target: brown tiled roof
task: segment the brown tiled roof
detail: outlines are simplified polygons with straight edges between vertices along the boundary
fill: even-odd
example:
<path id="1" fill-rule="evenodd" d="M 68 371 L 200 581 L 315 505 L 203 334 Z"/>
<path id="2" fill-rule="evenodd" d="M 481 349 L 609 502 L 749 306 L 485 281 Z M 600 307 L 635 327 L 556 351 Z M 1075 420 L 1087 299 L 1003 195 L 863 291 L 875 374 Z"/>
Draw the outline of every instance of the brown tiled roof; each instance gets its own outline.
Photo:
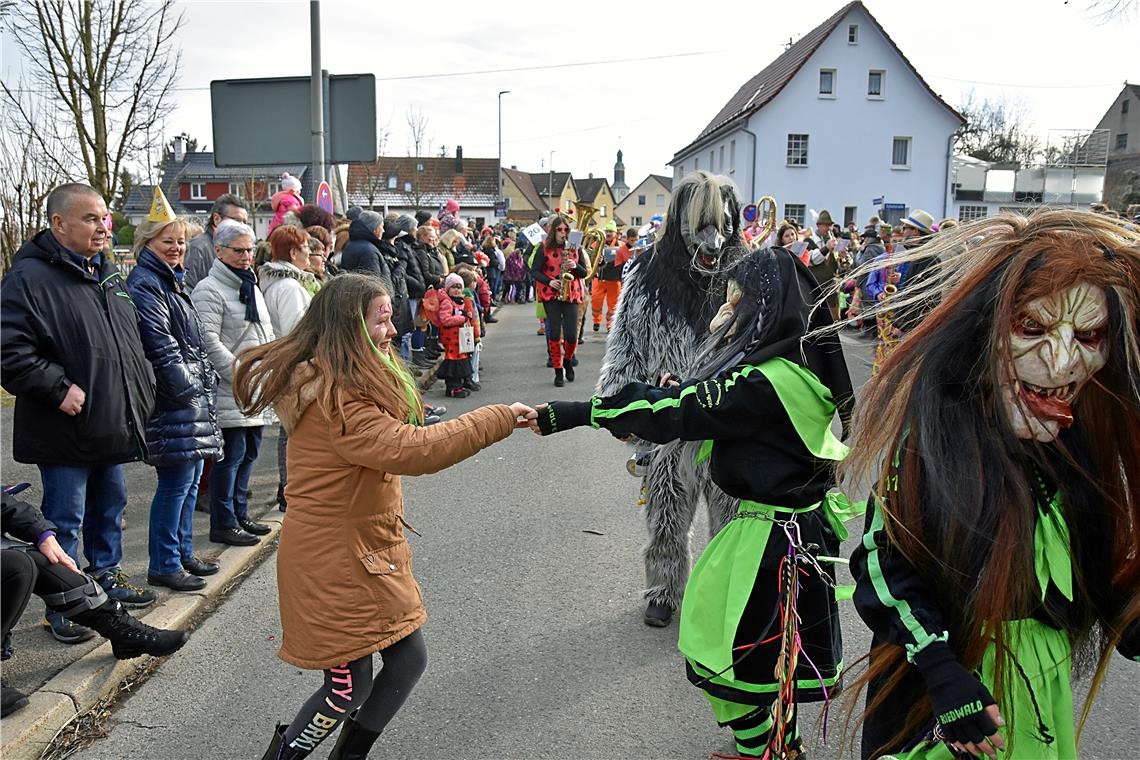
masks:
<path id="1" fill-rule="evenodd" d="M 532 176 L 528 173 L 512 169 L 502 168 L 504 175 L 511 179 L 533 208 L 540 213 L 548 211 L 548 205 L 537 192 L 532 180 Z"/>
<path id="2" fill-rule="evenodd" d="M 929 86 L 875 18 L 859 0 L 853 0 L 795 43 L 790 48 L 742 86 L 695 139 L 674 154 L 674 160 L 688 152 L 690 148 L 719 131 L 730 123 L 746 117 L 759 110 L 781 92 L 847 14 L 855 8 L 863 10 L 871 21 L 933 98 L 964 123 L 965 119 L 947 103 Z"/>
<path id="3" fill-rule="evenodd" d="M 372 164 L 349 164 L 347 188 L 350 203 L 367 203 L 371 184 L 374 205 L 405 206 L 418 197 L 420 208 L 437 208 L 450 198 L 454 198 L 462 205 L 483 207 L 493 206 L 498 198 L 498 160 L 494 158 L 462 158 L 462 173 L 457 173 L 458 159 L 451 157 L 397 157 L 381 156 Z M 388 178 L 394 175 L 396 179 L 396 189 L 388 189 Z M 412 195 L 404 191 L 406 181 L 414 182 Z"/>

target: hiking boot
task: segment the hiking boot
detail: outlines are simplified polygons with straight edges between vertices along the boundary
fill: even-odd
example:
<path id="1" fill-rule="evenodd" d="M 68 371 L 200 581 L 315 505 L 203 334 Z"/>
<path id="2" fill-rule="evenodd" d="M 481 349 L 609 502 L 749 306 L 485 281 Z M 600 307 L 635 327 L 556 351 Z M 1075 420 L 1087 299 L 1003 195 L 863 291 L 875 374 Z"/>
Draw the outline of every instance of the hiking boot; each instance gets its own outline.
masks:
<path id="1" fill-rule="evenodd" d="M 94 638 L 95 632 L 85 627 L 78 625 L 63 617 L 60 613 L 48 612 L 42 623 L 43 628 L 49 632 L 55 640 L 67 644 L 76 644 Z"/>
<path id="2" fill-rule="evenodd" d="M 592 326 L 593 332 L 599 332 L 600 330 L 600 324 L 595 322 Z"/>
<path id="3" fill-rule="evenodd" d="M 565 378 L 567 382 L 574 382 L 575 378 L 575 372 L 574 367 L 572 361 L 571 364 L 567 365 L 564 370 Z"/>
<path id="4" fill-rule="evenodd" d="M 74 615 L 74 619 L 95 630 L 110 641 L 115 658 L 121 660 L 130 659 L 144 655 L 164 656 L 174 653 L 184 645 L 190 636 L 186 631 L 157 629 L 136 619 L 129 614 L 120 602 L 109 600 L 98 608 Z"/>
<path id="5" fill-rule="evenodd" d="M 300 760 L 309 756 L 309 751 L 291 747 L 284 744 L 284 734 L 287 728 L 287 724 L 278 724 L 275 729 L 274 735 L 271 743 L 263 756 L 262 760 Z"/>
<path id="6" fill-rule="evenodd" d="M 129 583 L 129 577 L 118 567 L 104 571 L 101 575 L 94 576 L 109 598 L 121 602 L 125 607 L 134 608 L 140 608 L 148 606 L 154 602 L 157 598 L 155 593 Z"/>
<path id="7" fill-rule="evenodd" d="M 564 370 L 561 368 L 555 368 L 554 387 L 563 387 L 565 383 L 564 382 Z"/>
<path id="8" fill-rule="evenodd" d="M 665 627 L 670 624 L 673 614 L 673 608 L 666 604 L 655 602 L 651 602 L 647 607 L 644 617 L 645 624 L 652 627 Z"/>
<path id="9" fill-rule="evenodd" d="M 29 702 L 27 696 L 18 690 L 5 684 L 0 684 L 0 717 L 7 717 L 11 714 L 27 706 Z"/>
<path id="10" fill-rule="evenodd" d="M 336 742 L 329 756 L 329 760 L 366 760 L 369 751 L 380 735 L 380 732 L 375 732 L 363 728 L 350 716 L 343 722 Z"/>

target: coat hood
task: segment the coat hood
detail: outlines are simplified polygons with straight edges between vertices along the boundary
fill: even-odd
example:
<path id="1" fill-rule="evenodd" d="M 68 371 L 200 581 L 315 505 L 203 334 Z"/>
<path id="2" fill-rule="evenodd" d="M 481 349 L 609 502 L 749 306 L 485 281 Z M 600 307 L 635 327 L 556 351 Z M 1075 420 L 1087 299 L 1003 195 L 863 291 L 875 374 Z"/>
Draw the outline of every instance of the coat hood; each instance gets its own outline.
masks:
<path id="1" fill-rule="evenodd" d="M 375 235 L 373 230 L 369 228 L 367 224 L 359 219 L 356 219 L 349 225 L 348 232 L 350 240 L 365 240 L 379 247 L 380 241 Z"/>
<path id="2" fill-rule="evenodd" d="M 258 268 L 257 274 L 264 290 L 271 281 L 286 279 L 295 279 L 307 288 L 315 282 L 315 277 L 312 273 L 301 269 L 289 262 L 277 261 L 270 261 Z"/>
<path id="3" fill-rule="evenodd" d="M 285 431 L 289 434 L 295 429 L 301 418 L 308 409 L 320 396 L 323 390 L 323 383 L 317 375 L 316 371 L 309 362 L 305 362 L 294 370 L 294 381 L 287 392 L 274 404 L 274 411 L 277 415 Z"/>

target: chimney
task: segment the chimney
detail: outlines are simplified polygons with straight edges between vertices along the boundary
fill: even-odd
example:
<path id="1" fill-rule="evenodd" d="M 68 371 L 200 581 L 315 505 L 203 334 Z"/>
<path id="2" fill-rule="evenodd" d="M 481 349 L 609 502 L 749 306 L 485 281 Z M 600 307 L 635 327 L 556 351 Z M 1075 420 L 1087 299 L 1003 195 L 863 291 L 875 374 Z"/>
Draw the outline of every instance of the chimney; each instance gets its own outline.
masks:
<path id="1" fill-rule="evenodd" d="M 455 169 L 455 174 L 463 174 L 463 151 L 462 146 L 456 146 Z"/>
<path id="2" fill-rule="evenodd" d="M 173 154 L 174 162 L 180 164 L 184 161 L 185 151 L 185 139 L 183 135 L 178 135 L 173 140 Z"/>
<path id="3" fill-rule="evenodd" d="M 511 170 L 517 170 L 517 165 L 511 165 Z"/>
<path id="4" fill-rule="evenodd" d="M 593 179 L 594 177 L 593 173 L 591 172 L 589 173 L 588 174 L 588 179 Z"/>

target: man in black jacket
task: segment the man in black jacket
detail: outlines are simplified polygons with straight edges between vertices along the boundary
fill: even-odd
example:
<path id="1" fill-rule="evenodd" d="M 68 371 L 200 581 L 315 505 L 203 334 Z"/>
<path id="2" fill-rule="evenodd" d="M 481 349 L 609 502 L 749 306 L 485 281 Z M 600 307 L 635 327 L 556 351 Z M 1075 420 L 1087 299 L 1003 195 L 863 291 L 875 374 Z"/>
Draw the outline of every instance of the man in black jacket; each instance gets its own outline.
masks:
<path id="1" fill-rule="evenodd" d="M 12 451 L 16 461 L 37 464 L 42 475 L 44 515 L 57 526 L 59 543 L 68 556 L 77 561 L 80 528 L 83 532 L 87 568 L 111 598 L 133 608 L 149 605 L 156 599 L 154 593 L 131 585 L 122 571 L 122 515 L 128 499 L 121 464 L 143 456 L 145 423 L 154 403 L 155 382 L 139 337 L 136 311 L 118 270 L 105 248 L 109 235 L 103 221 L 108 209 L 95 189 L 78 183 L 57 187 L 47 199 L 49 226 L 23 245 L 0 286 L 0 383 L 16 397 Z M 71 644 L 94 635 L 49 609 L 45 625 L 58 640 Z"/>
<path id="2" fill-rule="evenodd" d="M 51 610 L 91 627 L 111 641 L 113 654 L 118 659 L 129 659 L 143 655 L 164 656 L 179 650 L 189 638 L 187 632 L 156 629 L 132 618 L 118 601 L 109 598 L 101 586 L 78 571 L 76 564 L 64 551 L 56 539 L 56 526 L 46 519 L 30 504 L 14 497 L 29 484 L 0 488 L 0 530 L 26 543 L 13 548 L 5 547 L 0 553 L 0 601 L 4 659 L 9 658 L 11 630 L 23 612 L 33 592 L 42 598 Z M 0 717 L 4 717 L 27 704 L 26 696 L 4 684 Z"/>

